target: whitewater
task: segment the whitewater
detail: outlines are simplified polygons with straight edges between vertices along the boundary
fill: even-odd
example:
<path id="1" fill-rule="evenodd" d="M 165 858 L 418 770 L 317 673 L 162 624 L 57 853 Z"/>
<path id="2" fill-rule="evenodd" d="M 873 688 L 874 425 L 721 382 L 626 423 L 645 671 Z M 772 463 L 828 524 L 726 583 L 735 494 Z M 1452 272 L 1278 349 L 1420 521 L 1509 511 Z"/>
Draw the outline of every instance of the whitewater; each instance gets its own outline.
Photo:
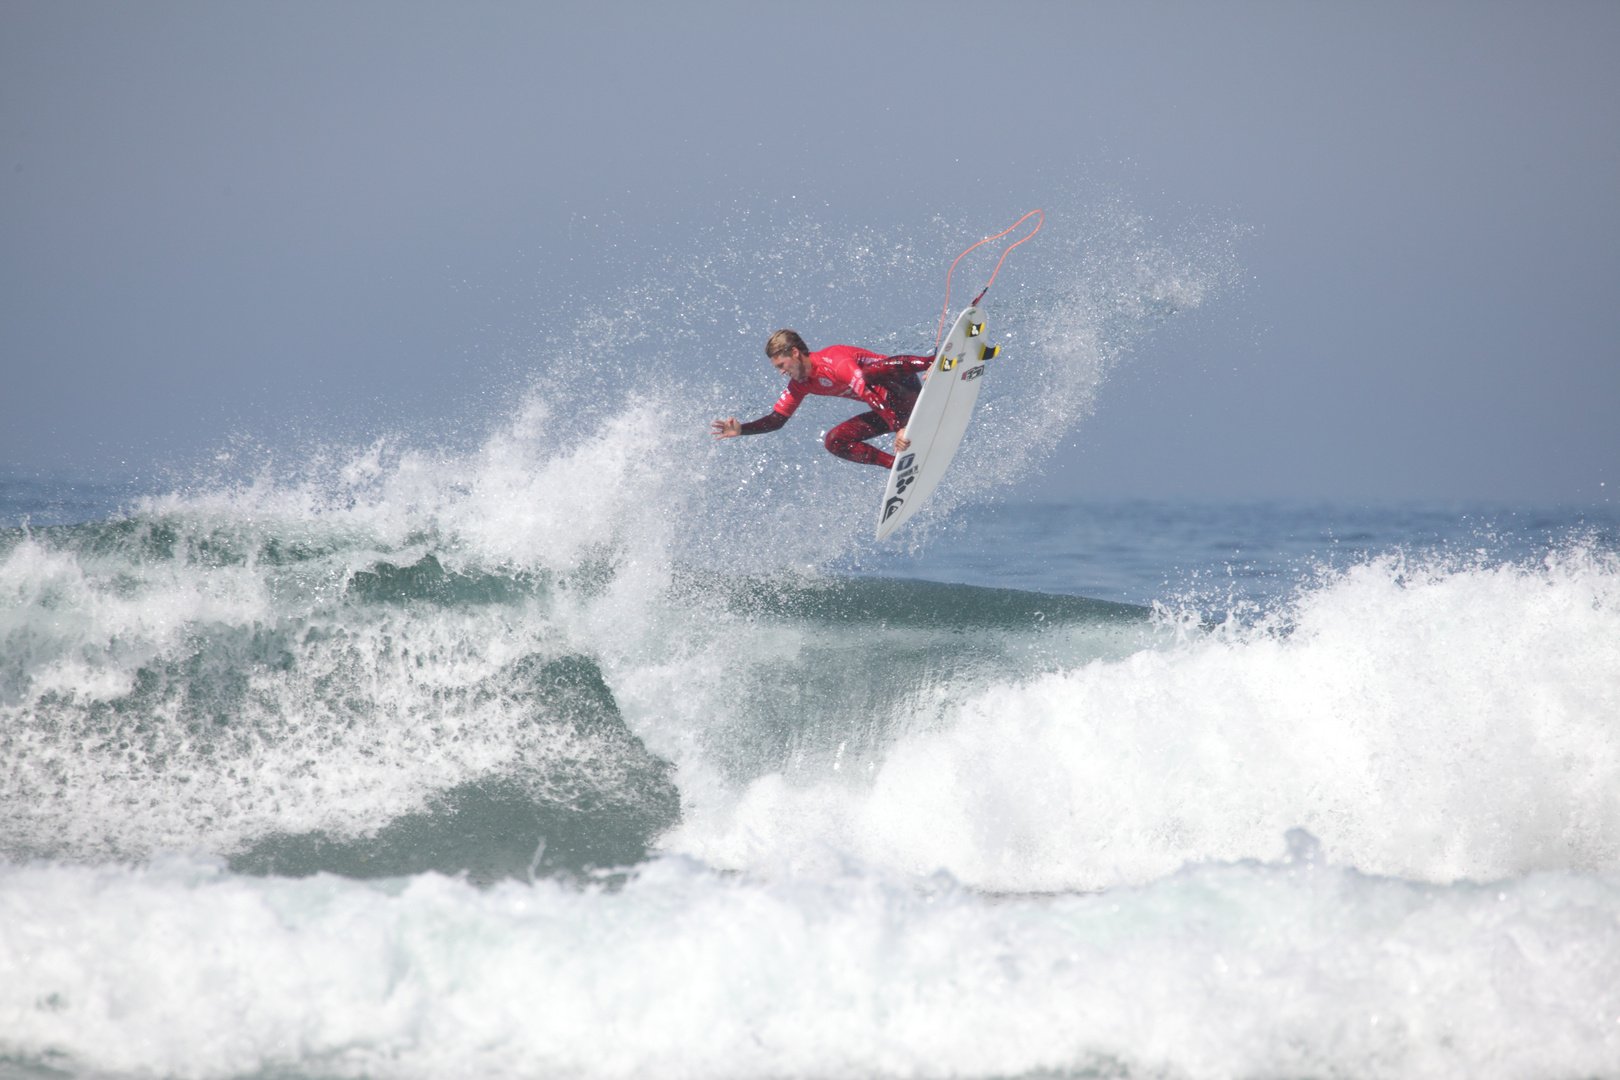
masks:
<path id="1" fill-rule="evenodd" d="M 1053 216 L 1023 278 L 987 304 L 1017 376 L 987 378 L 980 414 L 950 478 L 896 546 L 868 542 L 882 475 L 826 456 L 818 438 L 848 407 L 814 400 L 777 436 L 713 443 L 707 420 L 767 408 L 776 388 L 758 346 L 788 309 L 809 341 L 926 350 L 936 252 L 920 241 L 750 213 L 632 270 L 607 300 L 562 302 L 570 328 L 523 353 L 532 374 L 469 446 L 408 437 L 278 452 L 89 512 L 71 482 L 0 482 L 0 1075 L 105 1077 L 1620 1077 L 1620 514 L 1608 505 L 1566 508 L 997 503 L 1089 416 L 1107 380 L 1148 334 L 1239 286 L 1228 234 L 1213 228 L 1165 231 L 1115 205 Z M 1008 417 L 1037 417 L 1034 436 L 1009 445 L 989 434 Z"/>

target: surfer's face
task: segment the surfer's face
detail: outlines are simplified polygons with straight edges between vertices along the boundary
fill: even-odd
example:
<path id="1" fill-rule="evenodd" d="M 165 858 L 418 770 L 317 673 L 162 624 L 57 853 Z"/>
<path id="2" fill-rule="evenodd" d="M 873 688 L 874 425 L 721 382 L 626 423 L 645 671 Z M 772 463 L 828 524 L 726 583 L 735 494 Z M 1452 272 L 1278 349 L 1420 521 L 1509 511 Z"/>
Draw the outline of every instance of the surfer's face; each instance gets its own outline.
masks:
<path id="1" fill-rule="evenodd" d="M 787 352 L 770 357 L 770 361 L 779 372 L 794 380 L 802 380 L 808 378 L 812 370 L 812 364 L 808 355 L 796 348 Z"/>

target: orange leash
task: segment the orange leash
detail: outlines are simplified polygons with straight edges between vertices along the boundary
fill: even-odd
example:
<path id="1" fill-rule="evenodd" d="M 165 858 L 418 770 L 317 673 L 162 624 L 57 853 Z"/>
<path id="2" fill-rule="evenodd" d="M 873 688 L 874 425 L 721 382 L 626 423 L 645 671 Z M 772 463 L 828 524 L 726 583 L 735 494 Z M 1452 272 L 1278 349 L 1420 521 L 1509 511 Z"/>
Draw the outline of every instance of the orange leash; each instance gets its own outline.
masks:
<path id="1" fill-rule="evenodd" d="M 962 252 L 952 264 L 947 276 L 944 307 L 936 340 L 936 353 L 943 334 L 943 329 L 949 310 L 950 281 L 956 265 L 968 253 L 983 245 L 1010 233 L 1031 216 L 1038 216 L 1037 224 L 1030 233 L 1007 247 L 985 287 L 972 303 L 976 305 L 989 289 L 1010 251 L 1036 234 L 1044 222 L 1044 212 L 1038 209 L 1027 213 L 1011 226 L 994 236 L 985 238 Z"/>

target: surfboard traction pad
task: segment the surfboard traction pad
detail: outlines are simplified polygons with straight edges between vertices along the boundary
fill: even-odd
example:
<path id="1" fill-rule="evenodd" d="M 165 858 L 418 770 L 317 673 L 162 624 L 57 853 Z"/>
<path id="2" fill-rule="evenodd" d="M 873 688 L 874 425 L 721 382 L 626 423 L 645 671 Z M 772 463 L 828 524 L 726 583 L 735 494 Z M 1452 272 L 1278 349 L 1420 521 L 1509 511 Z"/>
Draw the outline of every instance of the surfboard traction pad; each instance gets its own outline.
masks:
<path id="1" fill-rule="evenodd" d="M 1000 352 L 999 346 L 988 346 L 981 340 L 987 325 L 979 309 L 970 306 L 959 315 L 936 357 L 906 426 L 912 448 L 895 458 L 880 506 L 875 538 L 884 540 L 920 509 L 944 475 L 963 438 L 977 398 L 986 361 Z"/>

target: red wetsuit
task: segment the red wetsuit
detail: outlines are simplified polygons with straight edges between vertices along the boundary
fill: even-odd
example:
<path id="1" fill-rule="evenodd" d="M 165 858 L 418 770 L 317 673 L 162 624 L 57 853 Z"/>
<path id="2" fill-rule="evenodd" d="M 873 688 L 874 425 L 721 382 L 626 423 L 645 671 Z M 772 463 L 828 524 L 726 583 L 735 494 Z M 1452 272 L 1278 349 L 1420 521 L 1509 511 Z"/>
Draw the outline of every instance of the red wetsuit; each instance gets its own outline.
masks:
<path id="1" fill-rule="evenodd" d="M 825 447 L 835 455 L 855 462 L 891 467 L 893 456 L 863 441 L 904 427 L 921 387 L 916 373 L 928 369 L 934 357 L 903 355 L 885 357 L 871 351 L 847 345 L 837 345 L 808 354 L 813 366 L 809 378 L 791 381 L 774 406 L 772 413 L 740 426 L 743 436 L 775 431 L 785 424 L 807 395 L 833 396 L 857 399 L 871 406 L 871 411 L 855 416 L 831 429 L 825 437 Z"/>

